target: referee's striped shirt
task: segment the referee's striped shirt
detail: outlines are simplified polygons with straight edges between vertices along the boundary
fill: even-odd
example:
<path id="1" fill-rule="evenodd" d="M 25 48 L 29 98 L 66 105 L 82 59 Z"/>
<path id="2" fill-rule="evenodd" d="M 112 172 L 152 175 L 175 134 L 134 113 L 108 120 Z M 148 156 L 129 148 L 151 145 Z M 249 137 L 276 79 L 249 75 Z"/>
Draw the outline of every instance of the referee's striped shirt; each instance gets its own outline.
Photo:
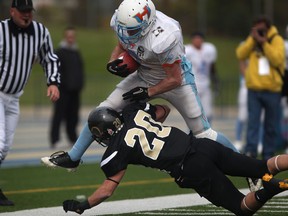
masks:
<path id="1" fill-rule="evenodd" d="M 35 21 L 32 21 L 31 25 L 25 30 L 18 28 L 11 19 L 8 19 L 0 22 L 0 92 L 11 94 L 15 94 L 23 90 L 28 80 L 34 63 L 39 62 L 42 66 L 45 72 L 47 85 L 53 84 L 58 85 L 60 84 L 59 62 L 58 56 L 53 53 L 53 46 L 49 31 L 44 25 Z"/>

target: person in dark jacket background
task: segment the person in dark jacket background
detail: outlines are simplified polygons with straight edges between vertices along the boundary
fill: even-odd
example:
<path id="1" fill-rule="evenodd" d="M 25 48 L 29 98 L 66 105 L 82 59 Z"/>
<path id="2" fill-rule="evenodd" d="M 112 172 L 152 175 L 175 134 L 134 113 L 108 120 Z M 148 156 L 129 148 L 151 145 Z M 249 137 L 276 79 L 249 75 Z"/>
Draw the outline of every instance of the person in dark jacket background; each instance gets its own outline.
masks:
<path id="1" fill-rule="evenodd" d="M 80 95 L 84 85 L 84 65 L 80 50 L 78 48 L 76 41 L 76 30 L 72 27 L 67 27 L 64 32 L 64 37 L 60 44 L 59 48 L 55 51 L 58 56 L 61 64 L 60 68 L 61 80 L 60 93 L 61 97 L 54 105 L 54 111 L 51 123 L 50 134 L 50 147 L 55 149 L 57 142 L 61 141 L 60 140 L 60 130 L 61 122 L 66 122 L 66 128 L 67 138 L 69 139 L 69 143 L 74 144 L 78 136 L 77 131 L 77 125 L 79 121 L 79 113 L 81 102 Z"/>

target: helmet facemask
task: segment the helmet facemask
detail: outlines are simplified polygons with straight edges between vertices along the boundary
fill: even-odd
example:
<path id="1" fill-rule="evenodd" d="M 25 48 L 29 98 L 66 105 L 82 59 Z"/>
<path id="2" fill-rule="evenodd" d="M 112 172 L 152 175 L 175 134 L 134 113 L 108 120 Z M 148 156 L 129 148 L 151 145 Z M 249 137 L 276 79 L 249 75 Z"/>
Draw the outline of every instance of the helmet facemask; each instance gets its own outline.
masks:
<path id="1" fill-rule="evenodd" d="M 142 36 L 143 33 L 148 26 L 149 25 L 145 22 L 144 22 L 139 25 L 134 27 L 127 27 L 124 25 L 118 24 L 117 27 L 117 34 L 120 39 L 126 44 L 133 44 L 139 41 L 139 40 Z"/>
<path id="2" fill-rule="evenodd" d="M 113 136 L 111 135 L 106 134 L 102 132 L 101 132 L 99 128 L 95 127 L 93 127 L 90 129 L 92 134 L 92 138 L 100 144 L 101 146 L 106 147 L 109 145 L 110 139 Z"/>

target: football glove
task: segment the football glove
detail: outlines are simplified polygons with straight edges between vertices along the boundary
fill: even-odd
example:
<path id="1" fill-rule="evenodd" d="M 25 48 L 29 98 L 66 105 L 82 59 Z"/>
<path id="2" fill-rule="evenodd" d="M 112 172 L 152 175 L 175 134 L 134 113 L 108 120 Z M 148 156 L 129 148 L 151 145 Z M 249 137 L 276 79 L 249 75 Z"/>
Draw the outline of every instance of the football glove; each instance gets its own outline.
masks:
<path id="1" fill-rule="evenodd" d="M 106 67 L 107 70 L 111 73 L 118 76 L 123 77 L 127 77 L 130 73 L 127 67 L 127 64 L 126 64 L 119 66 L 123 61 L 122 59 L 117 59 L 113 61 L 108 63 Z"/>
<path id="2" fill-rule="evenodd" d="M 65 200 L 63 203 L 63 208 L 66 213 L 69 211 L 75 212 L 81 215 L 85 210 L 91 208 L 89 203 L 88 200 L 81 202 L 74 200 Z"/>
<path id="3" fill-rule="evenodd" d="M 148 92 L 148 88 L 142 87 L 136 87 L 131 90 L 127 92 L 122 95 L 123 99 L 126 100 L 130 99 L 131 103 L 133 101 L 137 101 L 144 100 L 149 98 Z"/>

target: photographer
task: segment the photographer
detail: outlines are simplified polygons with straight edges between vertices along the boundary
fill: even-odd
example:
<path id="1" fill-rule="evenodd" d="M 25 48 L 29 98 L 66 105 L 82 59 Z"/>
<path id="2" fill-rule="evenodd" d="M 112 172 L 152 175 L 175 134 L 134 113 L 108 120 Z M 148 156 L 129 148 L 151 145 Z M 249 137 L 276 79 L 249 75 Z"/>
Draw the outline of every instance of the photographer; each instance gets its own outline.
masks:
<path id="1" fill-rule="evenodd" d="M 238 60 L 248 60 L 248 64 L 245 73 L 246 84 L 248 91 L 248 122 L 246 146 L 244 151 L 246 155 L 256 158 L 257 156 L 257 148 L 259 137 L 259 132 L 261 115 L 261 111 L 264 110 L 265 114 L 264 121 L 263 146 L 262 158 L 267 159 L 273 156 L 276 150 L 277 135 L 279 137 L 280 111 L 281 107 L 280 106 L 282 81 L 279 72 L 284 74 L 285 60 L 284 40 L 278 33 L 276 27 L 272 25 L 269 19 L 261 15 L 254 20 L 250 34 L 245 41 L 238 46 L 236 50 L 236 53 Z"/>

